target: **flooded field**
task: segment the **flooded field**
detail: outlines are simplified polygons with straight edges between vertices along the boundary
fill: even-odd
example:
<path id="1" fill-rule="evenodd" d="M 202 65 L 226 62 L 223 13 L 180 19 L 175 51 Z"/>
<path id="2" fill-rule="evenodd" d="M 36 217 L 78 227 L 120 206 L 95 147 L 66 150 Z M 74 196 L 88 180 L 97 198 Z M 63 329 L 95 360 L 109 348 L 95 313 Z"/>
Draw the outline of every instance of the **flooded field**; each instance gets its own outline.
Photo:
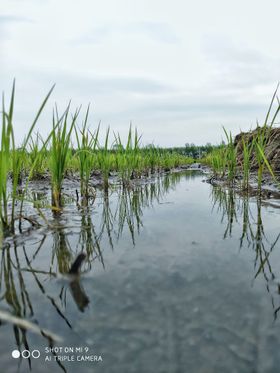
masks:
<path id="1" fill-rule="evenodd" d="M 195 171 L 189 171 L 160 176 L 126 189 L 116 186 L 107 193 L 99 190 L 93 205 L 86 209 L 76 203 L 75 182 L 67 181 L 64 186 L 65 207 L 62 214 L 53 217 L 47 207 L 50 203 L 50 191 L 41 183 L 30 183 L 30 197 L 43 213 L 42 217 L 29 216 L 33 220 L 39 219 L 44 227 L 30 229 L 30 222 L 26 221 L 23 232 L 5 240 L 1 254 L 1 311 L 28 320 L 38 327 L 37 331 L 26 330 L 20 325 L 1 321 L 0 346 L 1 370 L 7 372 L 38 372 L 175 373 L 247 373 L 251 372 L 270 373 L 280 371 L 280 329 L 278 315 L 280 308 L 280 212 L 274 200 L 262 201 L 201 182 L 206 176 Z M 67 276 L 72 263 L 81 251 L 87 254 L 80 276 Z M 29 358 L 12 358 L 12 350 L 37 351 Z"/>

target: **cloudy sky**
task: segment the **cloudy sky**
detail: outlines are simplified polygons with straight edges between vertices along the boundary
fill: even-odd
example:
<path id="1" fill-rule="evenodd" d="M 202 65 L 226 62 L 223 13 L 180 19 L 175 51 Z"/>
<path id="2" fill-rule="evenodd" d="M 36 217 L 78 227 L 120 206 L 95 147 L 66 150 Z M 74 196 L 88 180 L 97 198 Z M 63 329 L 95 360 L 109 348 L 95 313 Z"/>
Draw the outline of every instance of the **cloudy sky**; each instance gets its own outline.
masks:
<path id="1" fill-rule="evenodd" d="M 40 103 L 52 85 L 57 84 L 39 125 L 40 131 L 45 135 L 50 128 L 51 111 L 55 101 L 62 110 L 71 98 L 73 107 L 82 104 L 84 109 L 91 102 L 91 123 L 94 128 L 101 119 L 104 134 L 107 126 L 124 136 L 131 121 L 143 135 L 143 142 L 164 146 L 183 145 L 187 142 L 202 144 L 208 142 L 217 143 L 221 141 L 223 125 L 234 133 L 254 127 L 257 120 L 263 120 L 271 97 L 280 77 L 279 19 L 280 5 L 279 1 L 269 1 L 179 0 L 105 0 L 101 1 L 91 0 L 1 0 L 0 15 L 0 89 L 8 96 L 15 76 L 17 88 L 15 126 L 18 140 L 24 136 Z"/>

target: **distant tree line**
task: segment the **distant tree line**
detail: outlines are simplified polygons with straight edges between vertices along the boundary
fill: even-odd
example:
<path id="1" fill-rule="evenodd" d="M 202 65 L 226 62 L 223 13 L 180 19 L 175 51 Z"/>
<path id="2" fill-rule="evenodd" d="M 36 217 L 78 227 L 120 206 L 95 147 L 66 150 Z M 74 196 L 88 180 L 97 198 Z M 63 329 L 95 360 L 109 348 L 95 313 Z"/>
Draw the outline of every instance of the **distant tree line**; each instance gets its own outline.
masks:
<path id="1" fill-rule="evenodd" d="M 202 158 L 212 151 L 215 148 L 217 148 L 217 146 L 210 143 L 208 143 L 205 145 L 199 145 L 199 146 L 192 143 L 186 143 L 184 147 L 175 147 L 165 149 L 172 153 L 176 153 L 197 159 Z"/>

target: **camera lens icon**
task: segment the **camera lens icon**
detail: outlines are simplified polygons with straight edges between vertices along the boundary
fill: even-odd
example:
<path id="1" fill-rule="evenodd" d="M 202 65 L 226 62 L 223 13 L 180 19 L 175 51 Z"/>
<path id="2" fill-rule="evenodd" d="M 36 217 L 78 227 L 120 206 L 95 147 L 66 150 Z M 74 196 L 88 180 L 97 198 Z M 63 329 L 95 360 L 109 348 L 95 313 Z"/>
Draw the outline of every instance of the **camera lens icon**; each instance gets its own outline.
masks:
<path id="1" fill-rule="evenodd" d="M 25 359 L 29 359 L 31 357 L 35 359 L 38 359 L 40 356 L 40 351 L 38 350 L 34 350 L 30 351 L 28 350 L 24 350 L 21 352 L 18 350 L 13 350 L 12 353 L 12 357 L 15 359 L 19 358 L 20 356 Z"/>

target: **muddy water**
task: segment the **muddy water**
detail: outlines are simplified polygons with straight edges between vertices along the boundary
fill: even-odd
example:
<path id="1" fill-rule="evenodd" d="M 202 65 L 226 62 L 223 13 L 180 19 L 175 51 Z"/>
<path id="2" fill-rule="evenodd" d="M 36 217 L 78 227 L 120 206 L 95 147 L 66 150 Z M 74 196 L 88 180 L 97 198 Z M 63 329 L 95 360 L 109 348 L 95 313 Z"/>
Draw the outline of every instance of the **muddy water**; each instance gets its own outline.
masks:
<path id="1" fill-rule="evenodd" d="M 77 205 L 75 198 L 75 185 L 66 185 L 66 207 L 62 216 L 53 218 L 47 208 L 49 193 L 44 187 L 33 185 L 36 199 L 53 228 L 42 227 L 6 240 L 1 256 L 1 310 L 26 319 L 62 338 L 62 342 L 55 342 L 44 334 L 33 333 L 3 322 L 0 327 L 1 372 L 50 372 L 161 373 L 278 372 L 280 365 L 280 329 L 278 317 L 280 278 L 280 211 L 268 203 L 216 188 L 202 182 L 204 176 L 196 173 L 183 173 L 160 177 L 127 191 L 116 188 L 106 196 L 100 190 L 93 205 L 86 210 Z M 87 254 L 80 278 L 66 276 L 74 259 L 82 251 Z M 11 351 L 16 350 L 40 351 L 39 359 L 11 358 Z"/>

